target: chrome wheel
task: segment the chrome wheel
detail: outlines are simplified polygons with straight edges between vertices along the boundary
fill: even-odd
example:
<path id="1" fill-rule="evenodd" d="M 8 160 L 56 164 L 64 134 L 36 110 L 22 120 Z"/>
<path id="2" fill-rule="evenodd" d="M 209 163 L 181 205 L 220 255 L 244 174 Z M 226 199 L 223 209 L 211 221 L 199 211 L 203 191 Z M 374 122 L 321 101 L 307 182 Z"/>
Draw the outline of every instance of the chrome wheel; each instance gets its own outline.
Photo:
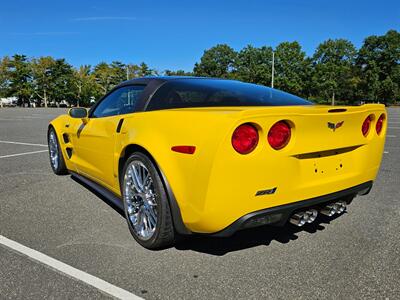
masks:
<path id="1" fill-rule="evenodd" d="M 54 130 L 51 130 L 49 134 L 49 141 L 48 139 L 49 148 L 50 160 L 53 168 L 56 170 L 58 169 L 59 161 L 59 154 L 57 138 L 55 133 Z"/>
<path id="2" fill-rule="evenodd" d="M 138 160 L 132 160 L 125 170 L 123 188 L 123 196 L 129 220 L 137 237 L 143 240 L 149 240 L 153 235 L 156 229 L 157 223 L 157 210 L 156 195 L 152 176 L 144 164 Z"/>

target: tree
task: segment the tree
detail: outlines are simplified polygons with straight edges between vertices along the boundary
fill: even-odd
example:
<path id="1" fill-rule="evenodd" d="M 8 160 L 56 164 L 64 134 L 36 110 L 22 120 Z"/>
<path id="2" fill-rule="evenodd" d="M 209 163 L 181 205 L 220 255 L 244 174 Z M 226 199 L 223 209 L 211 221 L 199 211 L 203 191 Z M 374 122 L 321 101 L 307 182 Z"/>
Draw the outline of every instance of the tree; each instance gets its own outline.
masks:
<path id="1" fill-rule="evenodd" d="M 363 45 L 359 51 L 356 62 L 361 78 L 360 88 L 363 92 L 362 94 L 363 98 L 370 100 L 386 102 L 400 98 L 399 90 L 400 88 L 400 82 L 398 76 L 400 60 L 400 33 L 394 30 L 390 30 L 384 36 L 370 36 L 365 39 Z"/>
<path id="2" fill-rule="evenodd" d="M 381 101 L 385 103 L 391 102 L 391 100 L 395 100 L 398 95 L 399 84 L 398 83 L 393 81 L 390 76 L 387 76 L 381 83 L 380 85 L 379 94 L 381 97 Z"/>
<path id="3" fill-rule="evenodd" d="M 41 57 L 37 59 L 33 59 L 31 62 L 33 88 L 33 90 L 36 96 L 39 97 L 39 107 L 41 101 L 44 101 L 44 106 L 47 107 L 48 105 L 49 97 L 54 84 L 54 75 L 52 74 L 55 64 L 55 60 L 51 57 Z"/>
<path id="4" fill-rule="evenodd" d="M 124 81 L 128 79 L 144 76 L 150 75 L 154 72 L 145 63 L 141 63 L 139 66 L 132 64 L 126 65 L 118 61 L 113 61 L 110 65 L 104 62 L 102 62 L 95 66 L 93 74 L 102 94 L 104 94 L 111 90 L 113 87 Z"/>
<path id="5" fill-rule="evenodd" d="M 168 69 L 163 72 L 166 76 L 193 76 L 195 75 L 191 72 L 187 72 L 183 70 L 179 70 L 175 71 L 169 70 Z"/>
<path id="6" fill-rule="evenodd" d="M 275 50 L 275 87 L 284 91 L 298 95 L 307 96 L 306 89 L 306 84 L 308 77 L 310 65 L 306 59 L 305 53 L 298 42 L 284 42 L 279 44 Z"/>
<path id="7" fill-rule="evenodd" d="M 140 77 L 140 67 L 136 64 L 128 64 L 124 67 L 126 68 L 127 76 L 127 80 Z"/>
<path id="8" fill-rule="evenodd" d="M 234 65 L 235 69 L 235 78 L 247 82 L 255 83 L 270 86 L 271 82 L 272 58 L 272 48 L 264 46 L 259 48 L 256 48 L 250 45 L 248 45 L 239 52 L 236 57 Z"/>
<path id="9" fill-rule="evenodd" d="M 142 77 L 153 75 L 153 70 L 150 69 L 146 63 L 142 62 L 139 66 L 139 76 Z"/>
<path id="10" fill-rule="evenodd" d="M 307 57 L 298 42 L 283 42 L 275 48 L 275 87 L 288 92 L 312 99 L 324 99 L 331 98 L 333 103 L 337 98 L 348 103 L 358 100 L 380 101 L 387 103 L 400 100 L 400 32 L 390 29 L 386 34 L 379 36 L 373 35 L 366 38 L 358 52 L 351 42 L 344 39 L 328 40 L 320 44 L 312 57 Z M 134 78 L 159 74 L 158 70 L 150 68 L 145 62 L 138 64 L 125 64 L 117 60 L 110 63 L 101 62 L 93 68 L 85 65 L 75 69 L 63 59 L 55 59 L 51 57 L 44 57 L 29 59 L 24 55 L 0 58 L 0 97 L 17 96 L 19 105 L 30 102 L 34 99 L 44 103 L 65 101 L 74 104 L 88 105 L 92 98 L 98 99 L 122 81 Z M 249 45 L 237 52 L 226 44 L 218 44 L 204 51 L 200 61 L 195 64 L 193 72 L 186 72 L 182 70 L 166 70 L 162 73 L 168 76 L 205 76 L 235 79 L 269 86 L 271 83 L 272 47 L 256 47 Z"/>
<path id="11" fill-rule="evenodd" d="M 0 98 L 8 96 L 8 95 L 10 91 L 10 70 L 9 72 L 10 64 L 10 57 L 6 56 L 0 59 Z"/>
<path id="12" fill-rule="evenodd" d="M 67 63 L 64 59 L 56 59 L 49 57 L 41 57 L 37 59 L 33 59 L 31 62 L 32 78 L 32 86 L 34 97 L 38 97 L 39 106 L 43 100 L 45 107 L 47 107 L 49 102 L 59 103 L 63 100 L 69 102 L 73 102 L 74 96 L 72 88 L 73 70 L 72 66 Z"/>
<path id="13" fill-rule="evenodd" d="M 107 63 L 103 62 L 95 66 L 94 71 L 94 75 L 96 82 L 101 90 L 101 94 L 105 94 L 114 87 L 116 83 L 116 79 L 114 73 L 114 71 Z"/>
<path id="14" fill-rule="evenodd" d="M 18 98 L 18 104 L 22 105 L 26 103 L 30 105 L 29 99 L 30 99 L 33 93 L 31 81 L 32 77 L 30 63 L 25 55 L 21 55 L 15 54 L 12 58 L 9 63 L 10 69 L 9 67 L 10 94 Z"/>
<path id="15" fill-rule="evenodd" d="M 337 39 L 335 40 L 329 39 L 318 46 L 314 55 L 313 56 L 313 64 L 315 69 L 312 80 L 314 86 L 318 97 L 331 98 L 334 105 L 335 101 L 335 97 L 343 99 L 350 99 L 349 92 L 351 89 L 351 80 L 354 73 L 353 70 L 356 52 L 354 45 L 350 41 L 343 39 Z"/>
<path id="16" fill-rule="evenodd" d="M 113 79 L 113 84 L 116 85 L 126 80 L 127 80 L 126 71 L 126 65 L 119 61 L 113 61 L 110 65 L 111 70 Z"/>
<path id="17" fill-rule="evenodd" d="M 78 68 L 80 69 L 74 70 L 73 78 L 74 96 L 76 100 L 76 105 L 81 106 L 89 106 L 92 98 L 97 98 L 100 96 L 100 92 L 96 83 L 94 75 L 91 72 L 91 66 L 87 65 L 83 65 Z"/>
<path id="18" fill-rule="evenodd" d="M 194 69 L 194 73 L 196 76 L 219 77 L 226 78 L 230 78 L 232 74 L 233 70 L 234 62 L 236 58 L 237 53 L 229 46 L 225 44 L 219 44 L 207 50 L 206 50 L 201 58 L 199 63 L 196 63 Z"/>
<path id="19" fill-rule="evenodd" d="M 73 67 L 64 60 L 66 59 L 56 59 L 55 62 L 54 68 L 52 73 L 54 77 L 54 89 L 52 89 L 52 98 L 56 103 L 60 103 L 61 101 L 65 101 L 69 103 L 74 103 L 75 99 L 74 100 L 74 95 L 72 87 L 73 77 Z"/>

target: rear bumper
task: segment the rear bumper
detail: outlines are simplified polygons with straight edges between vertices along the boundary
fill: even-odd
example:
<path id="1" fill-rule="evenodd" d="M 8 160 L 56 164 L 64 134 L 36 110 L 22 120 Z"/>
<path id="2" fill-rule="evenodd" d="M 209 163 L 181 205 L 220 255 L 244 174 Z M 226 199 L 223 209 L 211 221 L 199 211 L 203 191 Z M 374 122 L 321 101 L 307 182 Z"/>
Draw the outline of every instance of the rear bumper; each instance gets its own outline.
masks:
<path id="1" fill-rule="evenodd" d="M 305 200 L 261 210 L 244 215 L 233 223 L 221 231 L 220 231 L 211 235 L 221 237 L 228 237 L 232 235 L 237 231 L 242 229 L 260 226 L 269 224 L 278 225 L 284 225 L 295 211 L 306 208 L 317 207 L 322 206 L 330 202 L 340 199 L 348 199 L 349 203 L 355 195 L 364 195 L 368 194 L 372 187 L 373 181 L 369 181 L 353 187 L 329 194 Z"/>

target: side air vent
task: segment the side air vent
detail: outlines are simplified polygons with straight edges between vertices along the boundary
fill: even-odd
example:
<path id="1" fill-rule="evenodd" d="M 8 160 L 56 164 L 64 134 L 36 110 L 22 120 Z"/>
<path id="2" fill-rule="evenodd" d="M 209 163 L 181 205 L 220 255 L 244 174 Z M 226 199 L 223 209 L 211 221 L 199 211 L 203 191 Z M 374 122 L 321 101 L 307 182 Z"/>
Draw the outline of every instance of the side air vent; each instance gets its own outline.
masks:
<path id="1" fill-rule="evenodd" d="M 63 136 L 64 143 L 69 143 L 69 137 L 67 133 L 64 133 Z"/>
<path id="2" fill-rule="evenodd" d="M 334 113 L 345 112 L 348 110 L 344 108 L 338 108 L 336 109 L 331 109 L 327 111 L 330 113 Z"/>
<path id="3" fill-rule="evenodd" d="M 68 148 L 70 147 L 66 148 L 66 150 L 69 160 L 72 156 L 73 151 L 72 148 Z"/>

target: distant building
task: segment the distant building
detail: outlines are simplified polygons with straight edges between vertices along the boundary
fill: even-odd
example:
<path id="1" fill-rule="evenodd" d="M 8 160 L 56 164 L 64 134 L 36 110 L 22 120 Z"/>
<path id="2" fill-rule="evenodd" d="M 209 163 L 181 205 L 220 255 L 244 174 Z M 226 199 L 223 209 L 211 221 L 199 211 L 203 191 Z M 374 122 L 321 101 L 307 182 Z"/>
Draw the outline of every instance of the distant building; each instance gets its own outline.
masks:
<path id="1" fill-rule="evenodd" d="M 16 97 L 9 97 L 5 98 L 0 98 L 0 106 L 5 107 L 15 107 L 17 104 L 18 98 Z"/>

